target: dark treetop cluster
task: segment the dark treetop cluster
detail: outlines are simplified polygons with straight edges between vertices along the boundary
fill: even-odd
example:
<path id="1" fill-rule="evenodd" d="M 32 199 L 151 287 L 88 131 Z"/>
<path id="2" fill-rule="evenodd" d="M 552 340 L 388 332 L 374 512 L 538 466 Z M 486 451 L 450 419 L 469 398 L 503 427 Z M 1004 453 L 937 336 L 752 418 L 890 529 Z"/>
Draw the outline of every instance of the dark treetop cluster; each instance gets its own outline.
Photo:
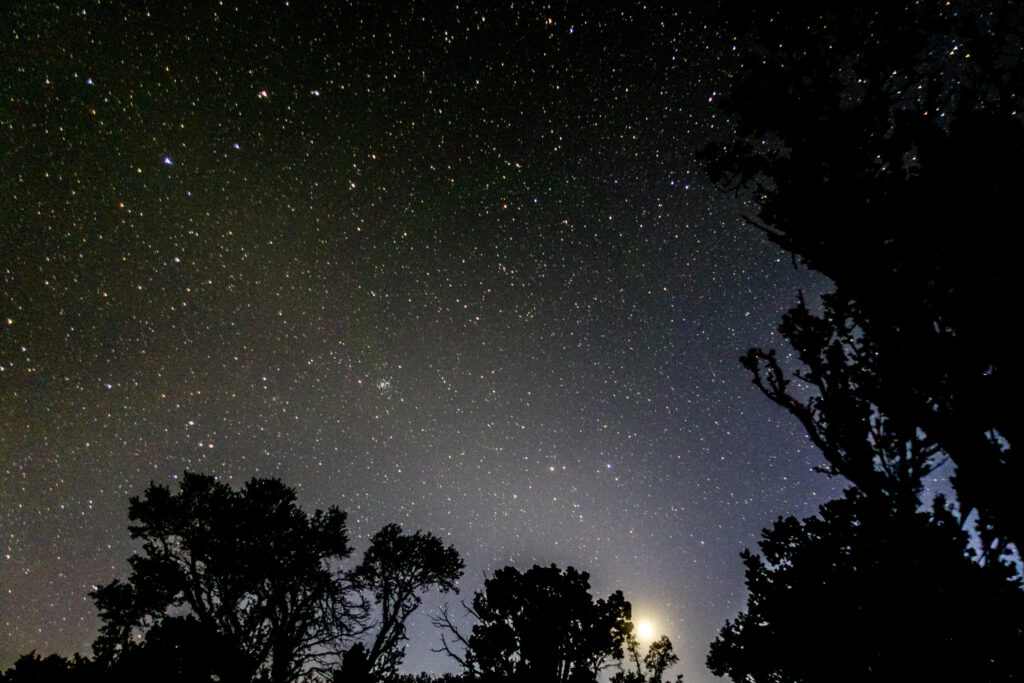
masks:
<path id="1" fill-rule="evenodd" d="M 253 479 L 237 492 L 212 476 L 185 473 L 177 493 L 152 483 L 143 498 L 132 498 L 130 535 L 143 540 L 142 551 L 130 558 L 131 576 L 97 588 L 92 594 L 104 624 L 93 646 L 94 658 L 24 655 L 0 679 L 12 683 L 84 683 L 92 681 L 181 680 L 366 683 L 400 679 L 398 668 L 404 657 L 405 625 L 428 591 L 452 592 L 465 567 L 457 551 L 428 532 L 405 533 L 394 523 L 375 534 L 359 565 L 345 569 L 351 550 L 343 512 L 335 508 L 308 515 L 295 504 L 295 491 L 275 479 Z M 638 667 L 629 681 L 660 683 L 664 670 L 678 660 L 666 635 L 650 646 L 642 669 L 629 605 L 620 590 L 594 602 L 587 572 L 536 566 L 522 574 L 512 566 L 498 570 L 464 608 L 474 623 L 466 636 L 445 609 L 433 622 L 450 634 L 439 649 L 461 665 L 463 680 L 586 683 L 614 666 L 621 680 L 625 645 Z"/>

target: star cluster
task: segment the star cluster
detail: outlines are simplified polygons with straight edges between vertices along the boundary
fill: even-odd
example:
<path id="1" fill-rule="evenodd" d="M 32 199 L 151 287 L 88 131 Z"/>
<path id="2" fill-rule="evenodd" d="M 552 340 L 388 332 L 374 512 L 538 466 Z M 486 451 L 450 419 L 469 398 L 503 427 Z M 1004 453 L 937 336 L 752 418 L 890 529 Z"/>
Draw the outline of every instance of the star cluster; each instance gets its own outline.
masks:
<path id="1" fill-rule="evenodd" d="M 539 3 L 244 2 L 122 3 L 98 1 L 26 2 L 4 10 L 0 172 L 4 198 L 0 231 L 0 485 L 2 668 L 26 651 L 88 652 L 98 624 L 87 591 L 128 571 L 127 499 L 152 480 L 170 484 L 184 469 L 217 475 L 236 484 L 254 476 L 274 476 L 297 488 L 307 508 L 336 504 L 348 511 L 357 553 L 368 535 L 390 521 L 440 534 L 468 559 L 464 590 L 479 589 L 485 572 L 507 564 L 558 563 L 588 570 L 599 595 L 618 589 L 674 640 L 687 681 L 709 680 L 702 663 L 707 644 L 745 598 L 738 554 L 775 515 L 808 512 L 831 485 L 808 470 L 817 458 L 798 428 L 756 394 L 736 359 L 750 345 L 772 343 L 774 326 L 799 289 L 823 287 L 742 223 L 743 205 L 708 185 L 695 152 L 729 126 L 712 102 L 741 66 L 730 41 L 701 10 L 678 3 L 556 8 Z M 449 670 L 423 614 L 412 625 L 407 670 Z"/>

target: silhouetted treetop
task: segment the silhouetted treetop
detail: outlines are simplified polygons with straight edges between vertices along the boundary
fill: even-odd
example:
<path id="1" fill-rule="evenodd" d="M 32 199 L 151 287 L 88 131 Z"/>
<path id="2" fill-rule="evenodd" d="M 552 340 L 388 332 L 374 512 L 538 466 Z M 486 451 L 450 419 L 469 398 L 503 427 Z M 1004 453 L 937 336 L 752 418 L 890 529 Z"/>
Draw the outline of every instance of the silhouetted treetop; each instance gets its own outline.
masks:
<path id="1" fill-rule="evenodd" d="M 836 288 L 825 316 L 802 315 L 803 325 L 821 325 L 856 342 L 843 347 L 858 368 L 856 389 L 892 421 L 920 429 L 957 464 L 956 489 L 963 511 L 978 510 L 986 543 L 998 552 L 1024 539 L 1024 518 L 1016 508 L 1016 492 L 1024 482 L 1024 465 L 1014 449 L 1023 419 L 1013 397 L 1022 371 L 1022 348 L 1006 331 L 1011 297 L 1023 289 L 1009 217 L 1018 214 L 1018 189 L 1024 185 L 1024 58 L 1024 5 L 981 0 L 969 4 L 882 3 L 820 7 L 739 2 L 722 4 L 735 24 L 742 65 L 722 105 L 733 123 L 732 137 L 708 148 L 708 171 L 724 188 L 746 189 L 758 208 L 753 223 L 807 266 L 832 278 Z"/>
<path id="2" fill-rule="evenodd" d="M 307 514 L 297 506 L 294 491 L 275 479 L 253 479 L 237 492 L 211 476 L 186 473 L 180 481 L 180 490 L 173 494 L 167 487 L 151 484 L 142 498 L 132 498 L 129 511 L 131 536 L 143 540 L 142 552 L 130 558 L 132 572 L 127 582 L 115 581 L 96 590 L 93 595 L 104 623 L 94 648 L 99 659 L 109 661 L 124 655 L 135 635 L 148 637 L 168 620 L 168 609 L 191 615 L 201 627 L 218 633 L 249 667 L 246 679 L 260 675 L 275 683 L 295 680 L 322 655 L 336 651 L 338 642 L 354 624 L 353 607 L 337 572 L 337 563 L 350 554 L 344 513 L 335 508 Z"/>
<path id="3" fill-rule="evenodd" d="M 781 520 L 761 540 L 761 555 L 744 553 L 750 594 L 746 611 L 726 625 L 707 659 L 712 672 L 740 681 L 1015 680 L 1021 675 L 1022 592 L 1011 568 L 999 562 L 1024 539 L 1024 521 L 1017 502 L 1024 466 L 1014 450 L 1023 418 L 1013 397 L 1021 372 L 1021 347 L 1007 334 L 1007 298 L 1021 290 L 1021 272 L 1005 217 L 1016 214 L 1018 189 L 1024 182 L 1024 58 L 1024 8 L 1016 3 L 882 3 L 818 6 L 738 1 L 721 4 L 732 19 L 742 65 L 722 105 L 732 123 L 731 137 L 708 147 L 708 172 L 724 189 L 747 194 L 758 210 L 749 221 L 805 265 L 828 276 L 836 285 L 816 313 L 802 299 L 785 317 L 779 330 L 795 351 L 795 362 L 771 350 L 753 349 L 741 359 L 760 391 L 799 420 L 828 463 L 823 470 L 854 482 L 844 499 L 821 506 L 821 517 Z M 930 515 L 919 513 L 924 480 L 947 457 L 954 462 L 959 515 L 939 496 Z M 972 543 L 964 527 L 977 511 L 981 543 Z M 981 547 L 981 561 L 972 560 L 972 547 Z"/>
<path id="4" fill-rule="evenodd" d="M 896 517 L 852 489 L 844 498 L 822 505 L 819 517 L 781 519 L 762 535 L 760 555 L 746 551 L 743 556 L 749 593 L 747 610 L 725 626 L 706 660 L 712 672 L 738 682 L 757 683 L 786 680 L 795 682 L 931 680 L 1018 681 L 1024 668 L 1024 593 L 1008 579 L 1008 571 L 1003 565 L 980 566 L 965 555 L 966 535 L 939 499 L 931 516 L 922 513 Z"/>
<path id="5" fill-rule="evenodd" d="M 349 575 L 355 587 L 371 591 L 379 612 L 373 640 L 365 656 L 366 672 L 379 676 L 394 676 L 402 659 L 401 643 L 407 639 L 405 625 L 408 618 L 421 604 L 421 594 L 435 588 L 442 592 L 458 591 L 456 584 L 466 566 L 453 546 L 444 546 L 442 541 L 432 534 L 420 531 L 410 534 L 403 534 L 400 525 L 388 524 L 373 536 L 360 565 Z"/>
<path id="6" fill-rule="evenodd" d="M 623 657 L 623 644 L 633 629 L 630 604 L 618 590 L 606 599 L 594 600 L 590 592 L 589 575 L 570 567 L 562 570 L 553 564 L 545 567 L 535 565 L 524 573 L 511 566 L 497 570 L 485 583 L 484 590 L 475 593 L 469 612 L 476 622 L 467 638 L 458 633 L 446 611 L 434 622 L 447 629 L 466 650 L 461 654 L 452 649 L 454 644 L 444 640 L 444 649 L 464 666 L 468 676 L 485 680 L 532 681 L 559 683 L 594 681 L 599 672 Z"/>

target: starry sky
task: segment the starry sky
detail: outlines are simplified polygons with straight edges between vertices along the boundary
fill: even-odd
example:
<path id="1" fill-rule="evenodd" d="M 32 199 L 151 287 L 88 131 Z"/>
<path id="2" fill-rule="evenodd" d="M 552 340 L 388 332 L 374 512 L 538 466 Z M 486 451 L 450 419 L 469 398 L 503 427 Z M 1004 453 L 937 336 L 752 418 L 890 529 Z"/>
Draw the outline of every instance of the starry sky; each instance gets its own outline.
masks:
<path id="1" fill-rule="evenodd" d="M 702 2 L 622 3 L 614 11 L 580 4 L 409 2 L 47 2 L 24 0 L 0 9 L 0 331 L 0 668 L 27 652 L 89 652 L 98 624 L 88 590 L 128 573 L 127 501 L 152 481 L 170 485 L 185 470 L 214 474 L 238 486 L 253 476 L 276 476 L 295 487 L 307 509 L 335 504 L 348 512 L 356 554 L 385 522 L 429 530 L 455 545 L 467 561 L 463 597 L 480 588 L 486 571 L 555 562 L 589 571 L 599 597 L 621 587 L 641 618 L 672 639 L 690 683 L 716 680 L 703 668 L 708 642 L 746 603 L 739 554 L 779 514 L 805 515 L 838 490 L 810 468 L 821 460 L 795 422 L 757 393 L 737 359 L 749 346 L 779 344 L 774 328 L 800 289 L 822 291 L 827 283 L 800 269 L 742 220 L 749 207 L 709 186 L 695 152 L 731 126 L 714 102 L 743 65 L 735 40 Z M 412 621 L 406 670 L 452 671 L 423 612 Z"/>

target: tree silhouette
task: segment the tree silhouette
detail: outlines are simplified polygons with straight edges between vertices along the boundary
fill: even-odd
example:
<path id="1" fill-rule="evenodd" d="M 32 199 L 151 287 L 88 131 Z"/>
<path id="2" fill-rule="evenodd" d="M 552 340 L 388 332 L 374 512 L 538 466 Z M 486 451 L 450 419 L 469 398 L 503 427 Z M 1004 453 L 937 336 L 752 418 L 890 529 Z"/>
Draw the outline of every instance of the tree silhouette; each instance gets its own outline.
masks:
<path id="1" fill-rule="evenodd" d="M 402 642 L 407 640 L 405 625 L 408 618 L 421 604 L 421 595 L 435 587 L 442 592 L 457 591 L 456 582 L 461 576 L 465 565 L 454 547 L 445 545 L 435 535 L 418 531 L 412 534 L 403 534 L 400 525 L 389 524 L 374 535 L 361 563 L 350 575 L 355 587 L 371 591 L 379 610 L 379 622 L 370 649 L 364 652 L 362 664 L 368 673 L 378 677 L 395 675 L 403 656 Z M 346 659 L 348 672 L 352 675 L 355 666 Z"/>
<path id="2" fill-rule="evenodd" d="M 513 567 L 501 568 L 485 582 L 484 591 L 475 593 L 470 612 L 476 620 L 468 639 L 458 635 L 446 613 L 434 622 L 451 630 L 467 649 L 463 657 L 454 652 L 445 641 L 444 649 L 462 663 L 470 676 L 487 680 L 534 681 L 543 683 L 592 681 L 611 661 L 623 658 L 623 644 L 632 630 L 630 604 L 618 590 L 605 600 L 594 600 L 590 592 L 589 575 L 570 567 L 563 571 L 553 564 L 547 567 L 535 566 L 523 573 Z"/>
<path id="3" fill-rule="evenodd" d="M 679 661 L 669 638 L 665 634 L 649 645 L 647 654 L 641 657 L 639 643 L 635 635 L 631 632 L 625 638 L 626 657 L 632 670 L 619 670 L 611 679 L 612 683 L 661 683 L 666 670 Z M 684 677 L 680 673 L 675 681 L 681 683 Z"/>
<path id="4" fill-rule="evenodd" d="M 790 343 L 804 367 L 793 375 L 802 386 L 804 396 L 810 388 L 814 392 L 807 398 L 798 397 L 790 388 L 794 381 L 786 376 L 773 351 L 751 350 L 740 361 L 752 374 L 754 383 L 768 398 L 785 408 L 801 422 L 812 442 L 819 448 L 829 464 L 818 469 L 830 475 L 844 475 L 869 496 L 878 498 L 880 503 L 901 511 L 914 511 L 920 505 L 921 479 L 941 464 L 943 455 L 937 443 L 924 434 L 912 423 L 892 419 L 880 412 L 863 387 L 873 380 L 874 367 L 863 359 L 871 356 L 870 344 L 850 322 L 841 299 L 828 295 L 825 299 L 825 314 L 819 317 L 810 313 L 803 299 L 785 316 L 779 330 Z"/>
<path id="5" fill-rule="evenodd" d="M 661 683 L 664 672 L 679 661 L 670 640 L 665 634 L 649 646 L 648 651 L 644 658 L 644 663 L 650 678 L 650 683 Z"/>
<path id="6" fill-rule="evenodd" d="M 33 651 L 20 657 L 10 669 L 0 675 L 0 683 L 90 683 L 101 680 L 95 672 L 91 662 L 77 656 L 71 661 L 54 653 L 44 658 Z"/>
<path id="7" fill-rule="evenodd" d="M 746 612 L 727 624 L 711 647 L 707 664 L 713 673 L 749 683 L 786 680 L 794 682 L 932 680 L 1019 681 L 1024 671 L 1024 594 L 1007 580 L 1009 571 L 1002 565 L 979 566 L 962 552 L 967 536 L 940 500 L 931 515 L 921 513 L 897 514 L 876 504 L 861 493 L 850 489 L 843 498 L 822 505 L 819 517 L 781 519 L 761 536 L 761 556 L 747 551 L 743 555 L 750 594 Z"/>
<path id="8" fill-rule="evenodd" d="M 802 365 L 791 376 L 774 351 L 752 350 L 742 359 L 760 390 L 799 419 L 828 462 L 824 471 L 855 483 L 844 499 L 822 506 L 820 518 L 781 520 L 763 536 L 762 556 L 744 553 L 750 596 L 746 612 L 725 627 L 707 659 L 712 671 L 738 681 L 949 680 L 1015 680 L 1020 670 L 1021 590 L 1002 560 L 1024 539 L 1024 522 L 1016 502 L 1024 467 L 1013 449 L 1022 419 L 1011 397 L 1021 370 L 1021 348 L 1003 333 L 1006 317 L 1004 294 L 1020 290 L 1020 275 L 1003 222 L 1016 211 L 1015 189 L 1024 181 L 1024 128 L 1020 106 L 1024 9 L 1013 3 L 981 1 L 964 5 L 876 3 L 809 8 L 798 4 L 722 3 L 744 26 L 734 27 L 746 54 L 731 94 L 721 101 L 735 127 L 731 140 L 708 148 L 708 171 L 726 189 L 747 191 L 759 209 L 752 222 L 802 263 L 830 277 L 836 286 L 817 315 L 801 300 L 779 328 Z M 922 479 L 947 457 L 953 461 L 960 517 L 939 497 L 930 516 L 919 512 Z M 971 538 L 962 529 L 976 511 L 982 556 L 976 563 L 967 554 Z"/>
<path id="9" fill-rule="evenodd" d="M 333 683 L 369 683 L 371 679 L 370 671 L 371 667 L 366 647 L 362 643 L 358 642 L 344 652 L 340 669 L 335 672 L 332 677 Z"/>
<path id="10" fill-rule="evenodd" d="M 623 669 L 620 662 L 620 669 L 612 678 L 612 683 L 646 683 L 646 678 L 643 669 L 643 658 L 640 652 L 640 645 L 635 633 L 631 631 L 624 639 L 624 651 L 623 663 L 631 669 Z"/>
<path id="11" fill-rule="evenodd" d="M 143 643 L 130 645 L 104 673 L 104 681 L 127 683 L 144 680 L 151 683 L 175 683 L 179 681 L 217 680 L 223 683 L 246 683 L 251 680 L 248 674 L 253 668 L 244 653 L 238 650 L 230 640 L 212 628 L 202 624 L 192 615 L 185 617 L 170 617 L 163 619 L 148 631 Z"/>
<path id="12" fill-rule="evenodd" d="M 708 171 L 724 188 L 746 189 L 759 208 L 753 223 L 807 266 L 828 276 L 835 284 L 830 315 L 817 318 L 841 336 L 852 334 L 858 343 L 843 345 L 858 368 L 856 391 L 891 420 L 919 429 L 956 463 L 955 491 L 964 513 L 975 509 L 990 560 L 1024 540 L 1024 520 L 1015 501 L 1024 477 L 1024 464 L 1014 448 L 1019 438 L 1021 414 L 1012 400 L 1022 368 L 1022 347 L 1005 331 L 1007 297 L 1023 289 L 1007 216 L 1017 215 L 1017 189 L 1024 184 L 1023 61 L 1019 58 L 1024 32 L 1024 6 L 993 0 L 965 4 L 876 3 L 822 7 L 787 3 L 722 3 L 746 52 L 732 91 L 721 103 L 735 127 L 731 140 L 710 147 Z M 850 461 L 840 469 L 859 486 L 868 491 L 878 483 L 868 464 Z"/>
<path id="13" fill-rule="evenodd" d="M 205 680 L 272 683 L 333 680 L 355 683 L 396 679 L 406 637 L 405 624 L 428 590 L 455 591 L 465 565 L 455 549 L 428 532 L 403 533 L 400 526 L 390 523 L 373 536 L 360 565 L 345 572 L 340 563 L 351 555 L 343 512 L 334 507 L 308 515 L 296 503 L 296 492 L 277 479 L 253 479 L 236 491 L 212 476 L 186 473 L 177 492 L 151 483 L 143 496 L 130 499 L 130 535 L 142 541 L 141 551 L 129 558 L 132 571 L 127 581 L 116 580 L 92 592 L 103 623 L 94 645 L 95 660 L 25 654 L 0 680 L 15 683 L 70 683 Z M 378 607 L 377 620 L 371 624 L 364 592 L 371 594 Z M 373 630 L 369 646 L 355 640 Z"/>
<path id="14" fill-rule="evenodd" d="M 152 483 L 141 498 L 132 498 L 130 506 L 131 536 L 143 540 L 142 552 L 130 558 L 132 571 L 127 583 L 116 580 L 92 593 L 104 622 L 94 648 L 99 660 L 110 663 L 126 656 L 136 635 L 154 639 L 172 626 L 168 611 L 190 615 L 203 630 L 216 634 L 248 669 L 241 678 L 251 680 L 258 676 L 275 683 L 297 680 L 318 658 L 337 651 L 339 639 L 357 624 L 346 584 L 336 565 L 350 554 L 344 514 L 335 507 L 308 515 L 296 505 L 294 491 L 275 479 L 253 479 L 238 492 L 210 476 L 185 473 L 177 493 Z"/>
<path id="15" fill-rule="evenodd" d="M 738 681 L 850 681 L 873 677 L 879 680 L 1015 680 L 1024 631 L 1020 584 L 1009 567 L 999 562 L 976 563 L 968 556 L 969 536 L 942 497 L 935 499 L 931 516 L 919 513 L 922 478 L 934 468 L 942 454 L 939 445 L 912 422 L 888 417 L 870 400 L 864 388 L 875 371 L 864 348 L 870 343 L 849 322 L 842 298 L 826 297 L 823 316 L 811 315 L 803 301 L 786 316 L 780 329 L 804 366 L 794 377 L 815 392 L 798 398 L 773 352 L 751 351 L 741 360 L 752 373 L 755 385 L 799 419 L 829 462 L 826 472 L 844 475 L 859 485 L 847 491 L 845 499 L 822 506 L 820 518 L 780 520 L 761 542 L 762 556 L 744 553 L 750 596 L 746 613 L 724 627 L 708 658 L 709 669 Z M 886 628 L 899 634 L 899 638 L 877 638 Z"/>

